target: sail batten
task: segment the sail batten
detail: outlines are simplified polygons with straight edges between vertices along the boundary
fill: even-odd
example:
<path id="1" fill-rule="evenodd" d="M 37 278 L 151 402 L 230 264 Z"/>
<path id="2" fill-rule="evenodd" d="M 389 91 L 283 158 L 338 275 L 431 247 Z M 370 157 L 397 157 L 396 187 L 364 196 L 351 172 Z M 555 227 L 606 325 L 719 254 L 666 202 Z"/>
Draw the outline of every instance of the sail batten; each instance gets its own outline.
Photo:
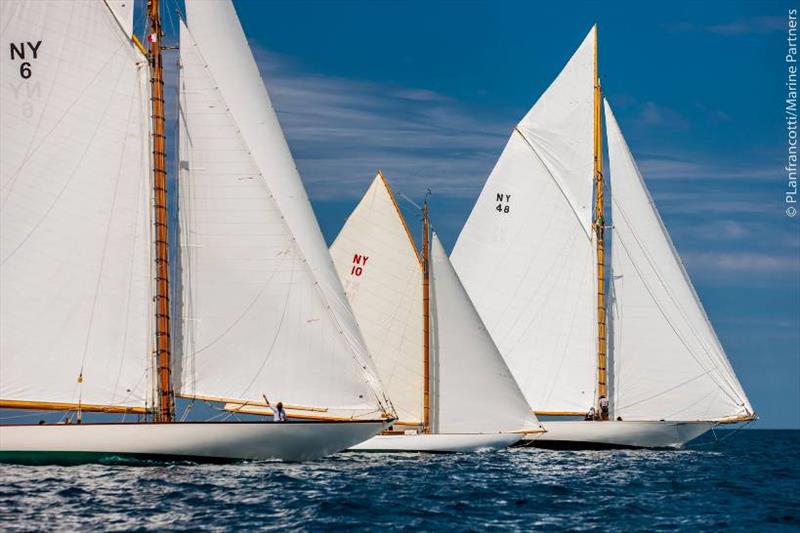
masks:
<path id="1" fill-rule="evenodd" d="M 665 419 L 670 420 L 711 420 L 734 419 L 751 416 L 753 412 L 698 297 L 620 130 L 609 104 L 604 101 L 609 151 L 613 227 L 612 244 L 612 356 L 614 379 L 612 408 L 615 415 L 627 420 Z"/>

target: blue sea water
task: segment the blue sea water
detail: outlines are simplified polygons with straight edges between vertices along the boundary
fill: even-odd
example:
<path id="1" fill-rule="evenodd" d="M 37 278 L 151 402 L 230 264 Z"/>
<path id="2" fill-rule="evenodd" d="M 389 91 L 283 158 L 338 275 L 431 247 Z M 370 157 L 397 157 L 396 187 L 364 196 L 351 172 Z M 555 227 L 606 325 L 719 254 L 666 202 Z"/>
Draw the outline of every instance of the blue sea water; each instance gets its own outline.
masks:
<path id="1" fill-rule="evenodd" d="M 546 451 L 519 447 L 497 453 L 465 455 L 395 455 L 348 453 L 311 463 L 255 462 L 223 465 L 167 464 L 56 466 L 26 466 L 0 465 L 0 529 L 7 531 L 59 530 L 272 530 L 379 530 L 392 528 L 422 530 L 709 530 L 800 530 L 800 431 L 746 431 L 717 433 L 723 441 L 713 443 L 708 438 L 684 450 Z"/>

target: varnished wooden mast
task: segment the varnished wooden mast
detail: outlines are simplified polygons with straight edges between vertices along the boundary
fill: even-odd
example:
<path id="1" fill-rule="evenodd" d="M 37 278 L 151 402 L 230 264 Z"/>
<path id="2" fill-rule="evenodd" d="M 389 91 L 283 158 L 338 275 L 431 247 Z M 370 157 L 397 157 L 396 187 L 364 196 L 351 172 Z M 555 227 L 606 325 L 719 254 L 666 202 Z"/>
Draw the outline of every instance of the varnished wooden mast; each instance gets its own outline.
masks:
<path id="1" fill-rule="evenodd" d="M 163 69 L 161 43 L 162 32 L 159 0 L 148 0 L 149 33 L 151 77 L 151 95 L 153 166 L 154 232 L 156 292 L 155 297 L 156 328 L 155 333 L 158 405 L 154 415 L 155 420 L 161 422 L 174 422 L 174 396 L 171 377 L 169 275 L 167 174 Z"/>
<path id="2" fill-rule="evenodd" d="M 430 230 L 429 226 L 428 203 L 426 199 L 423 205 L 423 324 L 423 431 L 428 434 L 431 430 L 430 423 L 430 316 L 430 245 L 429 236 Z"/>
<path id="3" fill-rule="evenodd" d="M 605 227 L 604 210 L 604 182 L 602 168 L 603 151 L 602 147 L 601 100 L 601 90 L 598 72 L 598 64 L 597 29 L 595 29 L 594 64 L 594 158 L 595 202 L 595 217 L 594 226 L 596 234 L 597 278 L 597 303 L 598 337 L 597 351 L 598 359 L 597 377 L 598 381 L 597 387 L 598 415 L 603 416 L 599 407 L 599 398 L 608 395 L 607 386 L 607 352 L 605 270 L 604 225 Z"/>

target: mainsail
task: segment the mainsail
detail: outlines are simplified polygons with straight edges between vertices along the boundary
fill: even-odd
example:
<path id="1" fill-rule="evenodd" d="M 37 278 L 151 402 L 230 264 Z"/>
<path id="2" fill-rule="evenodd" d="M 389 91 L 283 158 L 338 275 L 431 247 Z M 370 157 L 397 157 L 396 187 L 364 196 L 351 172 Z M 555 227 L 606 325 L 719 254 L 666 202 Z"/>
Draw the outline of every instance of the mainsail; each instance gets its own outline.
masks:
<path id="1" fill-rule="evenodd" d="M 5 49 L 0 70 L 0 253 L 0 406 L 57 404 L 85 409 L 144 408 L 151 398 L 150 362 L 152 343 L 150 138 L 148 62 L 130 40 L 133 2 L 100 2 L 81 2 L 8 0 L 0 3 L 0 38 Z"/>
<path id="2" fill-rule="evenodd" d="M 423 420 L 423 333 L 422 266 L 412 238 L 399 211 L 394 198 L 382 174 L 378 173 L 362 199 L 349 217 L 329 250 L 382 381 L 402 423 L 419 426 Z"/>
<path id="3" fill-rule="evenodd" d="M 611 178 L 610 189 L 613 208 L 612 257 L 612 354 L 613 369 L 611 406 L 615 417 L 620 416 L 625 420 L 716 420 L 728 417 L 748 417 L 753 411 L 719 341 L 666 230 L 607 101 L 605 110 Z"/>
<path id="4" fill-rule="evenodd" d="M 597 326 L 595 256 L 591 227 L 592 207 L 594 67 L 597 31 L 593 28 L 557 78 L 518 125 L 489 177 L 459 237 L 452 254 L 453 265 L 531 406 L 538 412 L 586 412 L 595 403 Z"/>
<path id="5" fill-rule="evenodd" d="M 187 3 L 187 23 L 181 25 L 180 144 L 181 324 L 179 366 L 176 377 L 177 395 L 255 404 L 282 401 L 286 406 L 320 417 L 348 417 L 380 413 L 389 409 L 372 363 L 329 256 L 302 183 L 233 6 L 229 1 Z"/>

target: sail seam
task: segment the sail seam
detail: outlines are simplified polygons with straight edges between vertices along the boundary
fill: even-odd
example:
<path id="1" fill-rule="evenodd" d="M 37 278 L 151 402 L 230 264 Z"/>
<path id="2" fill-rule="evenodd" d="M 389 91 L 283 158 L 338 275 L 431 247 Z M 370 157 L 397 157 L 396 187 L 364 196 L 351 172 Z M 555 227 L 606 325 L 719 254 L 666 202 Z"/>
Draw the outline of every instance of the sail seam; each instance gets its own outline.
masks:
<path id="1" fill-rule="evenodd" d="M 520 135 L 527 146 L 529 147 L 559 190 L 575 216 L 579 225 L 590 241 L 591 239 L 591 232 L 584 224 L 572 201 L 562 185 L 550 168 L 533 145 L 526 136 L 519 128 L 519 126 L 515 126 L 513 131 Z"/>

